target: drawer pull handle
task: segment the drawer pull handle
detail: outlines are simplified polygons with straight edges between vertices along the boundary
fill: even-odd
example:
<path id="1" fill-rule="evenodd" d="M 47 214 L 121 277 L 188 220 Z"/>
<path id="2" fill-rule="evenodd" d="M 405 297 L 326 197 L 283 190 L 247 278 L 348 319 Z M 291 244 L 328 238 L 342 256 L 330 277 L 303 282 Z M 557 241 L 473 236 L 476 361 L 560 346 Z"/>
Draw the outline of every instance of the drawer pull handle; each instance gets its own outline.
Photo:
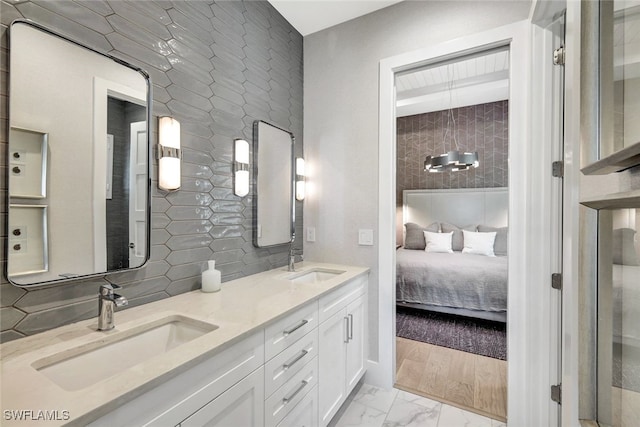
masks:
<path id="1" fill-rule="evenodd" d="M 353 314 L 348 314 L 349 320 L 349 332 L 348 339 L 351 340 L 353 339 Z"/>
<path id="2" fill-rule="evenodd" d="M 344 343 L 348 343 L 349 341 L 349 320 L 348 316 L 346 316 L 343 318 L 344 322 L 344 327 L 345 325 L 344 334 L 345 338 L 344 339 Z"/>
<path id="3" fill-rule="evenodd" d="M 283 333 L 286 337 L 287 336 L 291 334 L 297 330 L 304 326 L 308 323 L 308 320 L 304 319 L 299 323 L 299 324 L 287 330 L 284 330 Z"/>
<path id="4" fill-rule="evenodd" d="M 300 354 L 291 361 L 284 364 L 283 363 L 283 368 L 286 370 L 290 368 L 299 361 L 303 358 L 308 354 L 308 351 L 306 350 L 302 350 L 301 354 Z"/>
<path id="5" fill-rule="evenodd" d="M 308 383 L 308 381 L 304 380 L 300 383 L 302 384 L 289 396 L 283 398 L 282 400 L 285 405 L 289 403 Z"/>

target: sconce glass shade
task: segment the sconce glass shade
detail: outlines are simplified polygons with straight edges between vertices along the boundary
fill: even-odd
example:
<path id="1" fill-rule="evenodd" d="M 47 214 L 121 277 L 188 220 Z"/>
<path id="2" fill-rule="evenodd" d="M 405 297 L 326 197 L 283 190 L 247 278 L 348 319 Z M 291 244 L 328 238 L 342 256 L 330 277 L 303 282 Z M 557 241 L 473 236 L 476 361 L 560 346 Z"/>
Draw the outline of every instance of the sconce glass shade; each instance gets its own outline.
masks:
<path id="1" fill-rule="evenodd" d="M 159 134 L 158 157 L 159 162 L 158 167 L 158 185 L 160 189 L 170 191 L 179 189 L 181 185 L 181 176 L 180 123 L 172 117 L 159 117 Z"/>
<path id="2" fill-rule="evenodd" d="M 235 139 L 234 155 L 235 159 L 234 166 L 234 176 L 235 180 L 234 187 L 234 194 L 240 197 L 248 196 L 249 190 L 249 144 L 246 140 L 240 139 Z"/>
<path id="3" fill-rule="evenodd" d="M 305 197 L 305 186 L 306 188 L 305 179 L 306 175 L 305 174 L 305 162 L 304 158 L 298 157 L 296 160 L 296 179 L 295 186 L 296 200 L 303 201 Z"/>
<path id="4" fill-rule="evenodd" d="M 424 170 L 432 173 L 436 173 L 448 171 L 456 171 L 465 170 L 471 168 L 476 168 L 479 166 L 478 153 L 476 152 L 471 153 L 467 152 L 450 151 L 450 152 L 437 156 L 427 156 L 424 163 Z"/>

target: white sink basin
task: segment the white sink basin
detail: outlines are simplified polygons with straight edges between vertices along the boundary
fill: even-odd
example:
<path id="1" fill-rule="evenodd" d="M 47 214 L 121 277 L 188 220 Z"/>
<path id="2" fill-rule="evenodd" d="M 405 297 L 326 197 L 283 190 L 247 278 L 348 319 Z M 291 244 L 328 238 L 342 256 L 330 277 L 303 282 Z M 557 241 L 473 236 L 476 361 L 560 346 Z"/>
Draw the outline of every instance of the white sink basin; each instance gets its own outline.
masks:
<path id="1" fill-rule="evenodd" d="M 312 269 L 306 271 L 294 274 L 287 277 L 287 279 L 297 284 L 302 284 L 317 283 L 329 280 L 345 272 L 341 270 L 319 269 Z"/>
<path id="2" fill-rule="evenodd" d="M 177 315 L 163 318 L 147 324 L 111 335 L 106 334 L 104 339 L 66 351 L 38 361 L 34 363 L 33 367 L 65 390 L 73 391 L 83 389 L 158 355 L 165 353 L 183 344 L 193 340 L 218 328 L 218 326 L 193 319 Z"/>

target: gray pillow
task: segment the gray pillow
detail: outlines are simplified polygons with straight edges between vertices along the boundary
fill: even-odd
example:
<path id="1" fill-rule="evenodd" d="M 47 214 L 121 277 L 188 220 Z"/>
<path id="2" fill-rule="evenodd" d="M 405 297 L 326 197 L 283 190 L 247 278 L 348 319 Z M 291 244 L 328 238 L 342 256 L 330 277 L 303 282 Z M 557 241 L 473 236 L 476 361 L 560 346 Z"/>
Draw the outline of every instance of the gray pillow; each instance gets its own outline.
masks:
<path id="1" fill-rule="evenodd" d="M 497 232 L 494 244 L 494 254 L 497 256 L 507 256 L 508 240 L 508 227 L 494 227 L 483 225 L 478 225 L 478 232 Z"/>
<path id="2" fill-rule="evenodd" d="M 613 264 L 636 266 L 640 265 L 634 244 L 634 239 L 636 232 L 634 229 L 628 228 L 613 229 L 612 239 L 613 249 Z"/>
<path id="3" fill-rule="evenodd" d="M 464 242 L 462 230 L 477 232 L 477 225 L 468 225 L 461 228 L 451 224 L 445 223 L 441 223 L 441 229 L 443 233 L 453 232 L 452 243 L 452 247 L 453 251 L 461 251 L 464 247 Z"/>
<path id="4" fill-rule="evenodd" d="M 426 243 L 423 231 L 440 232 L 440 225 L 436 222 L 424 227 L 414 223 L 409 223 L 405 224 L 406 230 L 405 239 L 405 243 L 404 248 L 407 249 L 424 250 L 426 246 Z"/>

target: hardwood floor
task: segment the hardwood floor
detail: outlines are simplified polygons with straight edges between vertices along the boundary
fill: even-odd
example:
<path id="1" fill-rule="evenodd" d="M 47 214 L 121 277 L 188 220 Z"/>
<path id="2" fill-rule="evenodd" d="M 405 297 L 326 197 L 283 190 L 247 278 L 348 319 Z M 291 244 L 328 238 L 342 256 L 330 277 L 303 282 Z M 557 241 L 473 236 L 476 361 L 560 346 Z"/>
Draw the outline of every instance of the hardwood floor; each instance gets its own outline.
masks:
<path id="1" fill-rule="evenodd" d="M 507 385 L 507 362 L 500 360 L 398 337 L 396 337 L 396 387 L 417 394 L 501 421 L 506 421 Z"/>

